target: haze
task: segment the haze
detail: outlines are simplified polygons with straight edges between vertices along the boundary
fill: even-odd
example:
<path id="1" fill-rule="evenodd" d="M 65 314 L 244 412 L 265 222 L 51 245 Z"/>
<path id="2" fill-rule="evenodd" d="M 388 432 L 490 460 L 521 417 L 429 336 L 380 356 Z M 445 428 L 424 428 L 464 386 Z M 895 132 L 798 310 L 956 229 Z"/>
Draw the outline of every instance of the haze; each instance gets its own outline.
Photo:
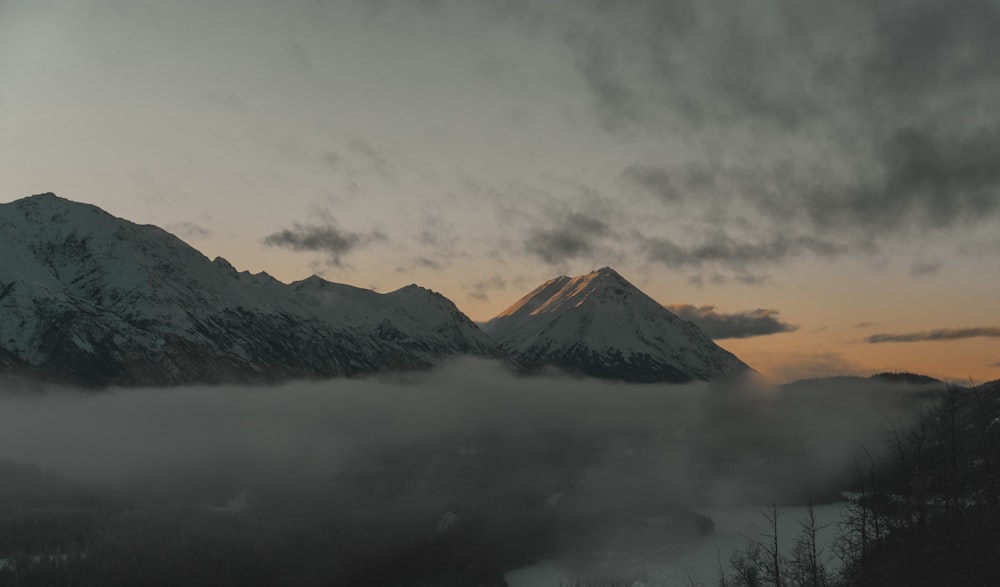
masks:
<path id="1" fill-rule="evenodd" d="M 623 384 L 551 374 L 534 377 L 519 376 L 498 362 L 463 359 L 427 373 L 254 387 L 227 386 L 117 390 L 95 393 L 31 386 L 0 395 L 0 463 L 32 464 L 63 477 L 86 493 L 92 508 L 127 508 L 136 529 L 150 516 L 197 529 L 182 545 L 211 541 L 216 523 L 188 521 L 221 514 L 239 516 L 267 547 L 266 559 L 282 560 L 281 540 L 288 528 L 308 538 L 309 548 L 321 548 L 324 528 L 361 524 L 347 534 L 352 542 L 365 532 L 398 533 L 410 549 L 458 524 L 472 524 L 475 555 L 492 564 L 511 556 L 487 549 L 509 550 L 552 534 L 555 542 L 548 552 L 566 573 L 596 573 L 604 564 L 620 575 L 661 563 L 661 538 L 649 538 L 651 520 L 668 520 L 672 545 L 699 541 L 706 529 L 689 508 L 729 515 L 772 503 L 790 505 L 837 500 L 869 457 L 884 461 L 889 427 L 905 430 L 930 398 L 925 387 L 868 380 L 818 381 L 782 389 L 748 381 L 668 385 Z M 373 569 L 403 564 L 405 554 L 385 549 L 382 537 L 358 556 Z M 631 559 L 587 558 L 587 550 L 632 552 Z M 503 540 L 489 530 L 509 527 L 516 535 Z M 312 584 L 284 568 L 283 579 Z M 511 506 L 517 513 L 505 524 L 503 511 Z"/>

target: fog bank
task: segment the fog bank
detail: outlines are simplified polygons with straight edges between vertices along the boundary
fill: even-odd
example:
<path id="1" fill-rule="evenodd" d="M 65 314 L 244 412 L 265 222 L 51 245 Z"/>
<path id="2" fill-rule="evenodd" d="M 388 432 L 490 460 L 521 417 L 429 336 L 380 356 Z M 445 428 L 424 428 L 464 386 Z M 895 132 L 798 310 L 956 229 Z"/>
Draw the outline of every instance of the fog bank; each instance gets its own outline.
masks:
<path id="1" fill-rule="evenodd" d="M 164 389 L 121 389 L 98 393 L 52 388 L 37 394 L 0 394 L 0 459 L 34 463 L 86 484 L 130 483 L 146 476 L 220 470 L 218 463 L 242 463 L 242 476 L 275 470 L 297 474 L 332 474 L 374 450 L 408 450 L 431 442 L 459 458 L 487 451 L 492 441 L 566 452 L 579 443 L 596 445 L 578 478 L 579 486 L 611 500 L 631 487 L 663 492 L 678 500 L 720 504 L 754 501 L 773 493 L 773 499 L 793 499 L 840 482 L 862 447 L 877 454 L 882 451 L 888 422 L 904 428 L 918 410 L 917 395 L 907 385 L 868 381 L 806 383 L 784 390 L 748 381 L 663 385 L 635 385 L 555 375 L 525 377 L 511 373 L 497 362 L 461 359 L 432 372 L 372 378 L 290 383 L 268 387 L 199 386 Z"/>

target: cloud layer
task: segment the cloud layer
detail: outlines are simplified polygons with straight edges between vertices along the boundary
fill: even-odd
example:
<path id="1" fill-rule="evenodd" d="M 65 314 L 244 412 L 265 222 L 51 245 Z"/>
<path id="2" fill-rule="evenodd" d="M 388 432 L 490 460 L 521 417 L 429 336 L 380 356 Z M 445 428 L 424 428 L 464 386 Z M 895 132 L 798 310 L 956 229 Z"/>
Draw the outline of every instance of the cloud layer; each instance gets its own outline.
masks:
<path id="1" fill-rule="evenodd" d="M 725 2 L 667 1 L 593 5 L 591 17 L 570 22 L 569 45 L 576 52 L 578 69 L 592 95 L 595 118 L 605 129 L 641 132 L 671 145 L 672 157 L 638 159 L 620 171 L 624 184 L 649 195 L 664 209 L 690 217 L 705 213 L 731 227 L 744 220 L 751 224 L 746 238 L 713 237 L 702 241 L 650 235 L 643 246 L 649 258 L 673 268 L 703 264 L 776 263 L 808 253 L 822 257 L 875 252 L 877 241 L 914 234 L 914 230 L 942 230 L 981 225 L 1000 211 L 1000 114 L 993 106 L 1000 97 L 1000 72 L 991 65 L 1000 49 L 1000 4 L 991 0 L 967 0 L 946 6 L 934 1 L 871 3 L 855 1 L 822 4 L 756 3 L 753 7 Z M 935 269 L 927 263 L 915 267 L 915 274 L 928 275 Z"/>

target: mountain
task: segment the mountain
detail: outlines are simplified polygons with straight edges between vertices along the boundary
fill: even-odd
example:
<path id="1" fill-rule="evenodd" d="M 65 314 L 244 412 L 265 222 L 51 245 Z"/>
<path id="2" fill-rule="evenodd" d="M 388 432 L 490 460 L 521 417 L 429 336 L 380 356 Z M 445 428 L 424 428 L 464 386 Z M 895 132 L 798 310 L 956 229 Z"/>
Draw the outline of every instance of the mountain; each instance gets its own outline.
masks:
<path id="1" fill-rule="evenodd" d="M 527 368 L 537 368 L 549 365 L 585 375 L 642 382 L 707 380 L 749 369 L 739 359 L 713 342 L 694 325 L 680 318 L 649 297 L 610 268 L 606 267 L 591 273 L 575 277 L 560 276 L 546 282 L 484 325 L 483 329 L 519 362 Z"/>
<path id="2" fill-rule="evenodd" d="M 96 207 L 67 200 L 47 193 L 0 205 L 0 369 L 32 370 L 58 380 L 87 385 L 171 385 L 197 382 L 256 381 L 339 376 L 428 367 L 451 355 L 500 356 L 496 344 L 442 295 L 413 285 L 385 294 L 333 283 L 314 277 L 287 285 L 265 274 L 239 273 L 221 257 L 212 261 L 170 233 L 152 225 L 139 225 L 113 216 Z"/>

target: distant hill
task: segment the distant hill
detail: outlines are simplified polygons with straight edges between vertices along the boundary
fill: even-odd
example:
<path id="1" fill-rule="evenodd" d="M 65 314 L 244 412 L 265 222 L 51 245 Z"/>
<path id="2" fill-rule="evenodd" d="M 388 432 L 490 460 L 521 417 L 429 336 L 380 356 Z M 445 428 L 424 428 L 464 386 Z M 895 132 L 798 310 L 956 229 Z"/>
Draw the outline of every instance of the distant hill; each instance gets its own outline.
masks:
<path id="1" fill-rule="evenodd" d="M 902 372 L 886 372 L 867 376 L 848 375 L 796 380 L 782 385 L 782 389 L 788 391 L 827 389 L 835 389 L 845 392 L 855 389 L 864 390 L 870 390 L 874 384 L 881 387 L 914 386 L 913 390 L 930 391 L 945 389 L 947 383 L 925 375 Z"/>
<path id="2" fill-rule="evenodd" d="M 935 378 L 919 374 L 904 372 L 883 372 L 871 376 L 870 379 L 889 382 L 900 383 L 905 383 L 917 385 L 930 384 L 942 384 L 943 382 Z"/>

